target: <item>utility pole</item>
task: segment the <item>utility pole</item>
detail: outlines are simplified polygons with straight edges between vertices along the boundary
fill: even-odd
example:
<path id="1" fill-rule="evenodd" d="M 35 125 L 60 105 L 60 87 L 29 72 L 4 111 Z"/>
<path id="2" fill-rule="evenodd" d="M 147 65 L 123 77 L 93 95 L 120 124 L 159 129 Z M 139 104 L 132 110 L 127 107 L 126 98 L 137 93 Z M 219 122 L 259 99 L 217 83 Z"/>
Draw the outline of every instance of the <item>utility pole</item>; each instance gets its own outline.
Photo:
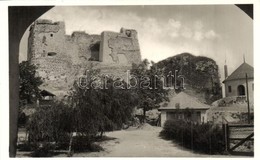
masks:
<path id="1" fill-rule="evenodd" d="M 247 73 L 245 74 L 246 78 L 246 83 L 247 95 L 247 99 L 248 113 L 248 124 L 250 124 L 250 108 L 249 97 L 248 84 L 248 78 Z"/>

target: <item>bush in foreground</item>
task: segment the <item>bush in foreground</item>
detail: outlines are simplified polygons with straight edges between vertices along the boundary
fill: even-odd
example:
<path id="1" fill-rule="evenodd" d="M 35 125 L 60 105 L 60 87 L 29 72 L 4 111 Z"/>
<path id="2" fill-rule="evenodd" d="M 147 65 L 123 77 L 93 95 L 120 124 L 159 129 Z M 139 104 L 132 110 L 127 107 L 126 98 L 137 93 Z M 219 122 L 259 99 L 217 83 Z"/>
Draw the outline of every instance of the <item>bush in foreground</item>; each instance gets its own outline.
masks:
<path id="1" fill-rule="evenodd" d="M 209 123 L 203 124 L 196 124 L 182 120 L 169 120 L 165 122 L 164 127 L 160 135 L 162 138 L 173 140 L 183 146 L 192 150 L 209 154 L 218 154 L 223 152 L 224 150 L 224 144 L 223 140 L 224 140 L 222 129 L 219 127 Z"/>

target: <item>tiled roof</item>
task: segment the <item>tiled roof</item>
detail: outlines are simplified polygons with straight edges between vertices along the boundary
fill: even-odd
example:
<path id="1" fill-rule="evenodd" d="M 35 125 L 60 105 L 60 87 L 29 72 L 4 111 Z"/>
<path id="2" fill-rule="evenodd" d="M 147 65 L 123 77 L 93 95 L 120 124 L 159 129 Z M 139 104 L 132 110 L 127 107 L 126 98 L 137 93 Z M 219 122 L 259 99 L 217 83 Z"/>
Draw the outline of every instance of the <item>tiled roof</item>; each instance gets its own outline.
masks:
<path id="1" fill-rule="evenodd" d="M 43 90 L 40 92 L 42 96 L 56 96 L 54 94 L 48 91 L 44 90 Z"/>
<path id="2" fill-rule="evenodd" d="M 244 63 L 239 66 L 231 75 L 226 78 L 223 82 L 224 84 L 227 81 L 242 79 L 245 79 L 246 78 L 245 74 L 247 73 L 248 78 L 254 78 L 254 68 L 248 64 L 244 62 Z"/>
<path id="3" fill-rule="evenodd" d="M 170 98 L 170 102 L 165 106 L 162 105 L 158 110 L 165 110 L 180 109 L 209 109 L 210 107 L 210 106 L 201 102 L 196 98 L 189 95 L 183 92 L 180 93 Z"/>

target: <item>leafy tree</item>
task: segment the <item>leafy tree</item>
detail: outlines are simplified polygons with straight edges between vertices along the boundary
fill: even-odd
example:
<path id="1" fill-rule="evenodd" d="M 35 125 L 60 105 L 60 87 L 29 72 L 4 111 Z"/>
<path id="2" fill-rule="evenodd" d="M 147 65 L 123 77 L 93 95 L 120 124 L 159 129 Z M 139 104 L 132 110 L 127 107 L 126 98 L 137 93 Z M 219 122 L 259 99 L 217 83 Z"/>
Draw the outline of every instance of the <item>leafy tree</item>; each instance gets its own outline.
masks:
<path id="1" fill-rule="evenodd" d="M 36 99 L 40 97 L 40 91 L 39 87 L 43 82 L 41 79 L 41 77 L 36 76 L 36 66 L 29 63 L 29 61 L 24 61 L 19 64 L 19 80 L 20 84 L 19 91 L 19 96 L 20 104 L 23 103 L 29 103 L 29 104 L 33 103 Z"/>
<path id="2" fill-rule="evenodd" d="M 84 151 L 93 148 L 92 143 L 98 135 L 102 136 L 105 131 L 111 131 L 115 129 L 121 129 L 124 124 L 131 120 L 134 106 L 136 106 L 136 98 L 131 91 L 122 89 L 116 89 L 114 86 L 116 80 L 109 77 L 107 80 L 106 88 L 101 89 L 95 88 L 99 82 L 98 78 L 92 78 L 95 77 L 99 77 L 99 71 L 91 69 L 88 75 L 85 88 L 74 82 L 74 86 L 71 90 L 66 103 L 55 103 L 51 106 L 41 107 L 36 108 L 36 112 L 31 117 L 27 127 L 29 134 L 30 143 L 34 146 L 33 151 L 38 155 L 46 154 L 53 149 L 49 144 L 53 144 L 49 142 L 56 142 L 55 145 L 65 141 L 65 146 L 69 147 L 69 151 L 71 151 L 71 147 L 74 151 Z M 73 139 L 72 132 L 76 132 L 78 134 Z M 120 81 L 125 85 L 127 84 L 123 81 Z M 40 146 L 44 146 L 41 150 Z"/>
<path id="3" fill-rule="evenodd" d="M 138 104 L 138 97 L 135 93 L 130 90 L 124 89 L 116 89 L 114 85 L 115 80 L 111 79 L 110 78 L 107 82 L 107 89 L 101 90 L 102 97 L 101 102 L 104 106 L 104 113 L 106 117 L 111 120 L 112 124 L 113 124 L 114 128 L 122 128 L 123 124 L 128 122 L 132 117 L 133 108 Z M 125 86 L 128 85 L 123 81 L 120 82 Z M 106 131 L 106 128 L 102 129 Z"/>
<path id="4" fill-rule="evenodd" d="M 26 104 L 31 104 L 35 103 L 36 99 L 38 99 L 40 96 L 40 91 L 39 87 L 43 82 L 40 77 L 36 76 L 36 66 L 29 63 L 29 61 L 24 61 L 19 64 L 19 98 L 18 125 L 20 125 L 22 126 L 26 124 L 28 117 L 27 118 L 23 112 L 22 114 L 22 111 L 24 108 Z"/>
<path id="5" fill-rule="evenodd" d="M 53 150 L 56 148 L 66 149 L 69 145 L 70 136 L 73 130 L 72 129 L 73 123 L 72 119 L 73 111 L 71 107 L 61 102 L 55 102 L 52 106 L 48 106 L 40 107 L 35 108 L 35 112 L 31 116 L 26 127 L 29 133 L 28 142 L 30 149 L 33 151 L 32 154 L 33 157 L 48 157 L 53 155 Z"/>
<path id="6" fill-rule="evenodd" d="M 139 97 L 138 100 L 138 108 L 142 108 L 143 110 L 143 122 L 145 122 L 146 112 L 146 111 L 150 110 L 154 108 L 158 108 L 160 103 L 164 101 L 169 101 L 168 96 L 168 92 L 169 90 L 165 88 L 164 87 L 163 81 L 160 79 L 165 76 L 163 74 L 163 70 L 157 69 L 154 62 L 151 62 L 151 67 L 149 62 L 146 58 L 141 64 L 133 64 L 131 72 L 132 76 L 133 75 L 139 80 L 137 89 L 133 89 L 132 91 Z M 132 83 L 130 80 L 130 84 Z"/>
<path id="7" fill-rule="evenodd" d="M 27 130 L 29 131 L 29 141 L 33 143 L 44 142 L 58 142 L 67 134 L 71 133 L 72 131 L 72 108 L 65 104 L 61 102 L 56 102 L 51 106 L 37 107 L 35 112 L 31 117 L 29 122 L 27 126 Z"/>
<path id="8" fill-rule="evenodd" d="M 123 89 L 118 89 L 114 87 L 115 82 L 119 80 L 115 80 L 110 77 L 106 78 L 106 87 L 96 88 L 99 85 L 101 77 L 98 70 L 90 69 L 86 78 L 84 89 L 77 84 L 79 83 L 75 83 L 73 88 L 70 93 L 75 112 L 75 130 L 79 133 L 89 137 L 97 135 L 97 133 L 101 133 L 101 137 L 104 131 L 110 131 L 114 129 L 121 128 L 124 123 L 131 119 L 133 109 L 136 104 L 135 97 L 131 91 Z M 125 81 L 121 81 L 122 85 L 126 85 Z"/>

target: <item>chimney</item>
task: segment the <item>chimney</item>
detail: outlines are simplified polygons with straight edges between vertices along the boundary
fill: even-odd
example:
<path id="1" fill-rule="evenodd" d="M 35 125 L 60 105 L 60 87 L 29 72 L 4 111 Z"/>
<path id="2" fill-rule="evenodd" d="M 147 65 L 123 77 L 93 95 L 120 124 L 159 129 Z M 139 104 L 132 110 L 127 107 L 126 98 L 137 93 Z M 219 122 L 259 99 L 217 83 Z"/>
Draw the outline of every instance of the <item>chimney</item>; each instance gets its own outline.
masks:
<path id="1" fill-rule="evenodd" d="M 224 70 L 225 80 L 228 76 L 228 71 L 226 63 L 224 66 Z"/>

